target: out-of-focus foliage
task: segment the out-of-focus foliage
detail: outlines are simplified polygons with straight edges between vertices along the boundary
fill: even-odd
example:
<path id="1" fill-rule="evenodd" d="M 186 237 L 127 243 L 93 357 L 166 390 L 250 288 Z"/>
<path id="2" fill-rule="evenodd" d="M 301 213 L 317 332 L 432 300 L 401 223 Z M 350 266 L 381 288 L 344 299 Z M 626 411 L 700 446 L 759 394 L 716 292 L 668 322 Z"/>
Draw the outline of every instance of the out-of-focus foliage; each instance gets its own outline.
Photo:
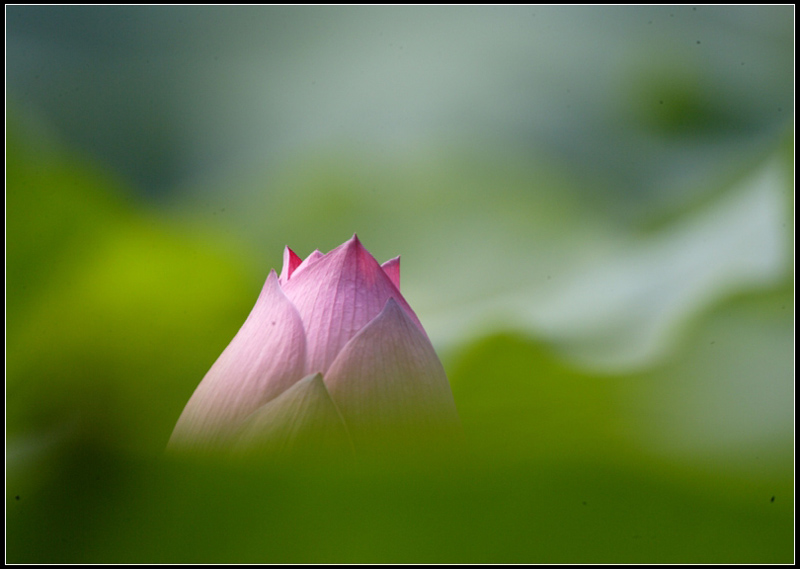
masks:
<path id="1" fill-rule="evenodd" d="M 132 460 L 82 441 L 81 446 L 66 447 L 49 463 L 51 476 L 37 485 L 14 482 L 21 499 L 9 499 L 9 560 L 24 561 L 226 563 L 355 562 L 784 562 L 792 560 L 792 480 L 777 483 L 726 477 L 612 456 L 606 460 L 509 461 L 490 455 L 471 461 L 420 469 L 399 467 L 345 471 L 325 465 L 292 469 Z"/>
<path id="2" fill-rule="evenodd" d="M 793 561 L 793 252 L 792 39 L 784 7 L 742 9 L 686 6 L 627 9 L 564 8 L 432 9 L 424 15 L 403 9 L 278 7 L 252 12 L 213 8 L 46 8 L 10 8 L 9 106 L 7 128 L 6 561 L 80 563 L 480 562 L 785 563 Z M 402 254 L 402 286 L 442 357 L 466 434 L 465 454 L 425 463 L 379 462 L 344 466 L 324 460 L 291 464 L 239 459 L 224 463 L 163 456 L 165 444 L 191 392 L 243 322 L 270 268 L 278 268 L 284 244 L 305 256 L 314 248 L 330 249 L 355 232 L 380 261 Z M 174 186 L 155 203 L 137 199 L 129 184 L 155 181 Z M 99 168 L 78 147 L 89 148 L 107 165 Z M 34 42 L 37 25 L 50 31 L 46 42 Z M 109 163 L 129 178 L 125 183 L 105 169 Z"/>
<path id="3" fill-rule="evenodd" d="M 13 119 L 7 126 L 7 325 L 7 419 L 9 464 L 44 445 L 86 429 L 131 449 L 161 449 L 193 381 L 225 345 L 224 335 L 234 333 L 248 312 L 249 295 L 259 290 L 258 279 L 249 278 L 222 240 L 178 228 L 124 196 L 112 179 L 56 146 L 41 132 L 26 131 Z"/>

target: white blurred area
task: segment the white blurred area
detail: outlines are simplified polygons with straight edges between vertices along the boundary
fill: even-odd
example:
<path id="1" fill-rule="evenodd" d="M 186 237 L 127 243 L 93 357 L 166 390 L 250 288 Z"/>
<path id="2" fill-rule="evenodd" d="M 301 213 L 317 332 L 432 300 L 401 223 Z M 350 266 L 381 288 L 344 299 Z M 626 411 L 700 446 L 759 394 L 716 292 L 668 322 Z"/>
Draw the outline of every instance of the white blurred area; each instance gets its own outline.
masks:
<path id="1" fill-rule="evenodd" d="M 549 270 L 558 273 L 559 284 L 552 287 L 550 277 L 523 284 L 516 292 L 470 303 L 467 311 L 448 310 L 437 316 L 434 308 L 427 322 L 432 336 L 458 344 L 468 335 L 484 334 L 493 327 L 500 332 L 512 323 L 522 330 L 546 337 L 559 344 L 568 356 L 593 369 L 605 369 L 611 373 L 647 367 L 670 352 L 687 321 L 707 307 L 735 293 L 753 288 L 767 289 L 786 277 L 791 264 L 785 195 L 789 182 L 783 165 L 772 160 L 708 206 L 685 216 L 649 236 L 637 239 L 617 232 L 597 233 L 581 245 L 589 251 L 573 251 L 574 260 L 554 259 Z"/>

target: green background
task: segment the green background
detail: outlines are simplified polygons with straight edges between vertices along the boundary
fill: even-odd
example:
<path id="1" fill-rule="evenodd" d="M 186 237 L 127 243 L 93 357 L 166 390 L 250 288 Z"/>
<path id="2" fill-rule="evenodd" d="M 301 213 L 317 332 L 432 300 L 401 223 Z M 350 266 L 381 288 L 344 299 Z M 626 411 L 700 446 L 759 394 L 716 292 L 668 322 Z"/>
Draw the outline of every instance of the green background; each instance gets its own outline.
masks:
<path id="1" fill-rule="evenodd" d="M 649 8 L 106 8 L 10 7 L 6 137 L 6 559 L 10 562 L 100 563 L 467 562 L 790 563 L 794 558 L 793 8 Z M 220 462 L 164 457 L 163 448 L 191 392 L 246 318 L 271 267 L 279 269 L 284 244 L 303 256 L 339 245 L 354 232 L 380 262 L 401 254 L 403 293 L 424 324 L 447 371 L 467 439 L 467 450 L 439 460 L 374 462 L 354 466 L 320 463 Z"/>

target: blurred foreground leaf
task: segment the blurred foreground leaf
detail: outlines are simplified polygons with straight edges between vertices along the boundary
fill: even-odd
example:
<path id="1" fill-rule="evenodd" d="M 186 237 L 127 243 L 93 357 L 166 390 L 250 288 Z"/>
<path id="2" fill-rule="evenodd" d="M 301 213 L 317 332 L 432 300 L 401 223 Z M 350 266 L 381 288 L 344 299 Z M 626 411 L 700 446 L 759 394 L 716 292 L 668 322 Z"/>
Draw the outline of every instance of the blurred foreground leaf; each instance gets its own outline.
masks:
<path id="1" fill-rule="evenodd" d="M 486 563 L 498 562 L 715 563 L 792 562 L 792 480 L 778 484 L 754 483 L 654 465 L 615 464 L 581 460 L 536 462 L 470 461 L 422 469 L 397 467 L 342 470 L 322 464 L 305 468 L 269 468 L 237 464 L 225 466 L 133 460 L 87 442 L 66 449 L 48 465 L 50 475 L 37 485 L 15 478 L 8 482 L 13 496 L 7 496 L 7 560 L 11 562 L 138 563 Z"/>

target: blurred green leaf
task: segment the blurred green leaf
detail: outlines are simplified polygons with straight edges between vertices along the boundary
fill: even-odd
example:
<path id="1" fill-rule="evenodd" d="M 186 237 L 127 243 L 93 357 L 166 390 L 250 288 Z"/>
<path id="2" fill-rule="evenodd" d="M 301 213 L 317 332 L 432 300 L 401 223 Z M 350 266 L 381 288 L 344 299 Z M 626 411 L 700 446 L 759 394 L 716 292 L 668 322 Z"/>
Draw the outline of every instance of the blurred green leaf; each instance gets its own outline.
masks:
<path id="1" fill-rule="evenodd" d="M 7 203 L 10 212 L 7 229 L 8 270 L 7 283 L 7 429 L 14 449 L 19 436 L 87 428 L 106 432 L 120 444 L 149 449 L 163 447 L 181 408 L 181 400 L 188 395 L 244 319 L 250 300 L 257 296 L 259 281 L 248 277 L 234 255 L 188 228 L 177 228 L 128 198 L 109 176 L 65 153 L 44 133 L 25 130 L 12 113 L 7 135 L 8 158 Z"/>

